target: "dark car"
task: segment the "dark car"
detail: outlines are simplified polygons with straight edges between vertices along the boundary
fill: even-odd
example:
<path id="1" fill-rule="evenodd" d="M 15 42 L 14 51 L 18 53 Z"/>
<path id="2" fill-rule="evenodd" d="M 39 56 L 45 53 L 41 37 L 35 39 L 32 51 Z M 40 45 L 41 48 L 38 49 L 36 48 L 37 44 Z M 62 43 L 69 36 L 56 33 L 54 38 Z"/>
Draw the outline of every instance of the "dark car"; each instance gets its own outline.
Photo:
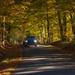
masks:
<path id="1" fill-rule="evenodd" d="M 24 46 L 28 46 L 32 45 L 37 46 L 37 40 L 35 36 L 27 36 L 24 41 L 23 44 Z"/>

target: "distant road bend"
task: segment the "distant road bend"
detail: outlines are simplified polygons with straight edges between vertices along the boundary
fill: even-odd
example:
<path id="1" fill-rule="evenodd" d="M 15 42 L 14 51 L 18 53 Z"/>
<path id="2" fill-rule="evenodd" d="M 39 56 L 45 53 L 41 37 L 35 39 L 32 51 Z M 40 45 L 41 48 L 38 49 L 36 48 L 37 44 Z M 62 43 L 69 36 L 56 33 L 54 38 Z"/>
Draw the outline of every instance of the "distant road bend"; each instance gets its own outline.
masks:
<path id="1" fill-rule="evenodd" d="M 59 51 L 61 50 L 58 50 L 51 46 L 39 45 L 37 46 L 39 47 L 30 46 L 32 47 L 25 47 L 23 51 L 25 52 L 23 52 L 24 54 L 23 61 L 21 63 L 12 75 L 75 75 L 75 59 L 73 58 L 72 58 L 71 54 L 65 54 L 61 52 Z"/>

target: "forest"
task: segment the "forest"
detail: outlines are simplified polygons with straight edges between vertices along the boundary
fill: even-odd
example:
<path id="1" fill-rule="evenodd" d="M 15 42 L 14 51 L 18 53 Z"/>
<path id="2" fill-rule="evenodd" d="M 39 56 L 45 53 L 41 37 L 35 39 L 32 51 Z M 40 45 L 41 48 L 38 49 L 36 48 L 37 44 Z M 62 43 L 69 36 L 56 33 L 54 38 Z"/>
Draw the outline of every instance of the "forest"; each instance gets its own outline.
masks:
<path id="1" fill-rule="evenodd" d="M 75 1 L 73 0 L 0 0 L 0 44 L 4 44 L 5 41 L 7 41 L 14 44 L 19 44 L 17 43 L 21 44 L 22 43 L 24 38 L 29 35 L 33 35 L 37 36 L 38 39 L 40 43 L 47 44 L 51 43 L 52 42 L 61 40 L 64 41 L 70 41 L 75 40 Z"/>
<path id="2" fill-rule="evenodd" d="M 73 53 L 73 57 L 75 57 L 75 0 L 0 0 L 0 75 L 10 75 L 9 73 L 12 71 L 22 59 L 23 49 L 23 45 L 22 45 L 24 40 L 26 36 L 32 35 L 36 36 L 40 44 L 51 45 L 55 46 L 62 49 L 61 50 L 61 51 L 67 54 Z M 10 72 L 8 72 L 9 70 Z"/>

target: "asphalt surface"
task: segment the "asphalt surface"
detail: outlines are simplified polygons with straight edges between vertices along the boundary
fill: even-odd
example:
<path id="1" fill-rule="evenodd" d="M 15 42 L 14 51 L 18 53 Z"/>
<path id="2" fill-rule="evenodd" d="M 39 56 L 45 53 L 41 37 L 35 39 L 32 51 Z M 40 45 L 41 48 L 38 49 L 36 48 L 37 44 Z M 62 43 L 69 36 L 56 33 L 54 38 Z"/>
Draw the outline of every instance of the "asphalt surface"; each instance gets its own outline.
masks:
<path id="1" fill-rule="evenodd" d="M 12 75 L 75 75 L 75 60 L 72 56 L 71 54 L 65 54 L 51 46 L 40 45 L 37 47 L 32 46 L 30 47 L 25 47 L 23 51 L 23 61 L 21 63 Z"/>

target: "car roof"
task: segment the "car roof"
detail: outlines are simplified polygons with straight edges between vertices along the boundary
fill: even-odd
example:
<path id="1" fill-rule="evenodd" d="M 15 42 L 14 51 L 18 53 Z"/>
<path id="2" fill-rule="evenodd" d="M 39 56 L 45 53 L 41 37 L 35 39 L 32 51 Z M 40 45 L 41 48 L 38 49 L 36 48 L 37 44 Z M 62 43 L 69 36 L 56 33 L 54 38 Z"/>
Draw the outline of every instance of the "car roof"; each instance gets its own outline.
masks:
<path id="1" fill-rule="evenodd" d="M 30 38 L 35 39 L 37 37 L 33 36 L 28 36 L 25 38 Z"/>

